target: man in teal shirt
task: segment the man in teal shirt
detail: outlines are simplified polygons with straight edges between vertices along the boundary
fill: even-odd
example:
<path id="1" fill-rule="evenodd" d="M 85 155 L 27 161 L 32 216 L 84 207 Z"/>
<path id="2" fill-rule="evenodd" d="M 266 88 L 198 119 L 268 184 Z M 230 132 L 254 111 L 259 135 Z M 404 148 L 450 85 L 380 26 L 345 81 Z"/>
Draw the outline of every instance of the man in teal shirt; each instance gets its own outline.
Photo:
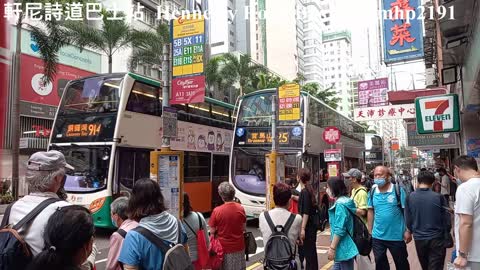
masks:
<path id="1" fill-rule="evenodd" d="M 377 166 L 374 171 L 374 184 L 368 199 L 368 228 L 372 235 L 373 250 L 375 258 L 376 270 L 389 270 L 390 268 L 387 256 L 387 248 L 392 255 L 397 270 L 409 270 L 408 255 L 405 243 L 409 243 L 412 239 L 410 232 L 406 231 L 405 223 L 403 213 L 406 195 L 404 189 L 396 186 L 391 182 L 392 176 L 388 168 L 384 166 Z M 399 204 L 397 197 L 401 200 Z"/>

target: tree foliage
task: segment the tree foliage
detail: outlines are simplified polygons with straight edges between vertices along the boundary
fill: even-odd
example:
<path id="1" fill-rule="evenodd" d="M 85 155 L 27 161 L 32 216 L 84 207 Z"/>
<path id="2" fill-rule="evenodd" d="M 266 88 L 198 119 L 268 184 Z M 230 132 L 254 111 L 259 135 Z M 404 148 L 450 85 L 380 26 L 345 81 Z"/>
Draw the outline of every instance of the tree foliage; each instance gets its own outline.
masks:
<path id="1" fill-rule="evenodd" d="M 100 51 L 106 54 L 108 59 L 109 74 L 112 72 L 112 65 L 113 55 L 122 49 L 131 46 L 131 43 L 133 35 L 130 27 L 125 20 L 109 20 L 106 18 L 114 16 L 113 11 L 102 11 L 102 25 L 100 29 L 98 29 L 82 22 L 75 22 L 69 21 L 64 24 L 70 31 L 71 41 L 81 49 L 87 47 Z M 121 12 L 118 12 L 116 17 L 123 18 L 127 15 Z"/>
<path id="2" fill-rule="evenodd" d="M 338 108 L 338 103 L 341 99 L 337 97 L 336 98 L 336 94 L 333 89 L 330 88 L 325 90 L 321 89 L 318 83 L 308 83 L 304 85 L 303 84 L 302 90 L 303 90 L 309 93 L 313 96 L 317 98 L 325 103 L 334 109 Z"/>
<path id="3" fill-rule="evenodd" d="M 132 47 L 134 48 L 129 60 L 129 68 L 131 71 L 135 70 L 140 63 L 144 64 L 155 65 L 162 65 L 162 58 L 163 48 L 164 44 L 168 43 L 170 36 L 169 32 L 169 28 L 167 24 L 158 24 L 154 31 L 143 31 L 133 30 L 131 34 Z"/>

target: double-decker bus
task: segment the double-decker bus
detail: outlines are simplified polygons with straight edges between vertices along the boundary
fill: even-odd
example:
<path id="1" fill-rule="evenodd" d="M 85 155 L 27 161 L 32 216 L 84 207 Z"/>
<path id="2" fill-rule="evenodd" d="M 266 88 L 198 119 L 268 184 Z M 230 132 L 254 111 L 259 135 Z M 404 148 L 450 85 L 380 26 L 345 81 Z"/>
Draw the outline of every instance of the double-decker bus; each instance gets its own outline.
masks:
<path id="1" fill-rule="evenodd" d="M 55 119 L 48 148 L 61 151 L 65 156 L 68 163 L 75 167 L 74 171 L 67 172 L 65 187 L 70 202 L 89 207 L 93 214 L 96 227 L 112 228 L 110 213 L 110 204 L 117 196 L 129 194 L 136 180 L 145 177 L 150 177 L 150 151 L 161 148 L 162 140 L 162 91 L 160 82 L 133 73 L 92 76 L 69 82 L 65 89 Z M 219 183 L 228 180 L 228 167 L 233 125 L 233 105 L 207 97 L 204 103 L 185 105 L 172 105 L 178 110 L 177 137 L 171 140 L 171 149 L 184 151 L 184 190 L 189 193 L 195 211 L 208 212 L 222 202 L 215 191 Z"/>
<path id="2" fill-rule="evenodd" d="M 278 152 L 284 154 L 285 164 L 285 178 L 295 179 L 298 168 L 306 167 L 311 170 L 313 177 L 313 182 L 317 188 L 319 205 L 326 215 L 329 203 L 328 197 L 325 193 L 326 183 L 318 183 L 321 171 L 327 167 L 324 157 L 324 150 L 331 147 L 322 140 L 322 133 L 327 126 L 336 126 L 341 131 L 342 161 L 344 170 L 362 165 L 364 145 L 364 128 L 336 111 L 308 93 L 302 91 L 300 99 L 300 112 L 301 116 L 299 121 L 278 121 L 277 130 L 279 146 Z M 276 89 L 265 89 L 244 96 L 239 99 L 232 151 L 230 157 L 230 168 L 229 179 L 236 189 L 236 197 L 241 202 L 249 216 L 257 217 L 265 209 L 266 179 L 265 155 L 271 151 L 272 98 L 276 93 Z"/>

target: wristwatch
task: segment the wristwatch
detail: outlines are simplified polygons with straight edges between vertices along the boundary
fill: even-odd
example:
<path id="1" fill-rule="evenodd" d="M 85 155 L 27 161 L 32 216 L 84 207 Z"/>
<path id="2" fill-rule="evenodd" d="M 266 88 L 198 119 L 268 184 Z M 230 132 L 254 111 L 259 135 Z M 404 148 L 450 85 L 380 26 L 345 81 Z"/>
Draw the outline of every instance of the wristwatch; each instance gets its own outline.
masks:
<path id="1" fill-rule="evenodd" d="M 459 256 L 463 258 L 467 258 L 468 257 L 468 253 L 463 252 L 459 250 L 458 253 Z"/>

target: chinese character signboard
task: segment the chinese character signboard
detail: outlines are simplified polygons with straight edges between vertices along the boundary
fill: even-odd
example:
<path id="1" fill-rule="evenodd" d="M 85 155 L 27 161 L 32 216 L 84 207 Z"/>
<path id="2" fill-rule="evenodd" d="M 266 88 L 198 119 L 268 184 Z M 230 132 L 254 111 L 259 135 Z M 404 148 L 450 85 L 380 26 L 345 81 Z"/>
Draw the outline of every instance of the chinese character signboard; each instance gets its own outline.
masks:
<path id="1" fill-rule="evenodd" d="M 340 141 L 341 133 L 339 129 L 335 127 L 326 127 L 323 133 L 323 139 L 326 143 L 331 144 L 335 144 L 339 142 Z"/>
<path id="2" fill-rule="evenodd" d="M 386 64 L 417 59 L 424 57 L 423 46 L 423 33 L 422 28 L 423 22 L 421 18 L 423 9 L 420 9 L 420 0 L 383 0 L 383 7 L 384 13 L 389 15 L 383 17 L 384 45 L 384 61 Z"/>
<path id="3" fill-rule="evenodd" d="M 453 133 L 442 133 L 421 135 L 417 133 L 416 123 L 407 123 L 407 144 L 409 147 L 426 148 L 432 148 L 439 147 L 445 149 L 458 148 L 456 141 L 456 135 Z"/>
<path id="4" fill-rule="evenodd" d="M 354 121 L 374 121 L 383 120 L 404 119 L 415 118 L 415 104 L 403 104 L 401 105 L 393 105 L 377 107 L 373 107 L 359 108 L 354 109 Z"/>
<path id="5" fill-rule="evenodd" d="M 172 94 L 170 104 L 195 103 L 199 103 L 204 101 L 205 93 L 204 59 L 205 43 L 205 22 L 203 17 L 195 18 L 195 17 L 187 19 L 180 17 L 172 21 L 171 27 L 173 50 L 172 79 Z"/>
<path id="6" fill-rule="evenodd" d="M 297 84 L 284 84 L 278 88 L 279 112 L 279 121 L 295 121 L 300 119 L 300 86 Z"/>
<path id="7" fill-rule="evenodd" d="M 444 133 L 455 132 L 460 132 L 460 119 L 458 95 L 454 94 L 449 94 L 447 95 L 428 97 L 423 97 L 415 99 L 416 113 L 416 119 L 418 134 Z"/>
<path id="8" fill-rule="evenodd" d="M 362 81 L 358 82 L 358 96 L 359 98 L 357 107 L 370 107 L 383 106 L 388 105 L 387 99 L 388 83 L 388 78 L 380 78 L 376 79 L 367 81 Z"/>
<path id="9" fill-rule="evenodd" d="M 341 149 L 328 149 L 324 150 L 324 158 L 325 162 L 341 161 L 342 160 L 342 156 Z"/>

